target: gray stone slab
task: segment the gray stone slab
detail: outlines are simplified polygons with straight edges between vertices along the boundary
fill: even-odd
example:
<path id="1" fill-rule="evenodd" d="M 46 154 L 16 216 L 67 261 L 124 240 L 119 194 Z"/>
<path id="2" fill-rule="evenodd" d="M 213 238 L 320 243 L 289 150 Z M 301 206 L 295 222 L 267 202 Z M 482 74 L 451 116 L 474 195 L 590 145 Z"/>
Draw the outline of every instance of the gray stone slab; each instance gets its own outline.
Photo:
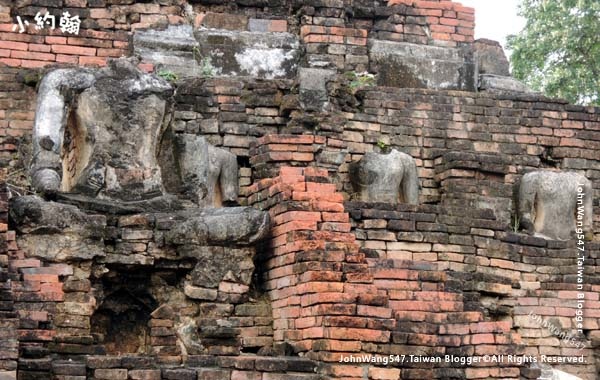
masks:
<path id="1" fill-rule="evenodd" d="M 512 77 L 487 74 L 479 75 L 479 83 L 478 88 L 482 91 L 494 91 L 517 92 L 531 93 L 532 91 L 529 87 L 522 82 Z"/>
<path id="2" fill-rule="evenodd" d="M 384 41 L 370 39 L 368 43 L 371 71 L 378 73 L 378 85 L 406 88 L 421 88 L 475 91 L 476 68 L 472 58 L 472 52 L 466 49 L 414 44 L 402 42 Z"/>
<path id="3" fill-rule="evenodd" d="M 326 86 L 327 82 L 334 78 L 336 72 L 332 70 L 312 68 L 301 68 L 298 73 L 299 79 L 300 101 L 303 108 L 309 110 L 318 110 L 324 107 L 328 100 L 328 95 Z"/>
<path id="4" fill-rule="evenodd" d="M 289 33 L 275 33 L 217 30 L 197 30 L 194 34 L 199 43 L 200 54 L 203 59 L 208 59 L 214 70 L 215 75 L 232 76 L 246 76 L 269 79 L 280 78 L 291 78 L 295 77 L 301 53 L 300 46 L 297 36 Z"/>

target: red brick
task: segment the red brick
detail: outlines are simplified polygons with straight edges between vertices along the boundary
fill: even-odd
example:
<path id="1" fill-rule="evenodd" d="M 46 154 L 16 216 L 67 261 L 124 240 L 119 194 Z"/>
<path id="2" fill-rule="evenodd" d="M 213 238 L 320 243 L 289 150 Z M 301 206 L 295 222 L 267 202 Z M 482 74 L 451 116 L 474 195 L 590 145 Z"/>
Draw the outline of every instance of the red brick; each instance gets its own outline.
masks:
<path id="1" fill-rule="evenodd" d="M 379 269 L 374 272 L 374 278 L 378 279 L 382 278 L 383 279 L 390 279 L 413 280 L 418 280 L 418 272 L 410 270 L 393 268 L 394 269 Z"/>
<path id="2" fill-rule="evenodd" d="M 257 140 L 258 145 L 271 144 L 269 143 L 290 144 L 311 144 L 315 141 L 315 137 L 310 135 L 267 135 L 262 137 Z"/>
<path id="3" fill-rule="evenodd" d="M 67 44 L 67 39 L 66 37 L 46 36 L 45 39 L 46 43 L 51 45 L 60 44 L 64 45 Z"/>
<path id="4" fill-rule="evenodd" d="M 287 32 L 287 21 L 285 20 L 272 20 L 269 24 L 268 32 Z"/>
<path id="5" fill-rule="evenodd" d="M 44 43 L 44 37 L 30 34 L 12 33 L 0 33 L 0 40 L 17 42 L 30 43 Z"/>
<path id="6" fill-rule="evenodd" d="M 78 57 L 69 55 L 57 54 L 56 57 L 56 62 L 66 63 L 70 63 L 77 64 L 78 62 Z"/>
<path id="7" fill-rule="evenodd" d="M 326 169 L 322 169 L 313 167 L 308 167 L 303 169 L 305 170 L 303 171 L 305 176 L 318 177 L 328 177 L 328 173 Z M 315 140 L 317 136 L 316 135 Z"/>
<path id="8" fill-rule="evenodd" d="M 21 63 L 21 67 L 26 68 L 38 68 L 43 67 L 51 63 L 53 61 L 47 61 L 27 60 L 22 60 Z"/>
<path id="9" fill-rule="evenodd" d="M 439 24 L 439 18 L 437 17 L 427 16 L 426 18 L 426 22 L 430 25 L 435 25 Z"/>
<path id="10" fill-rule="evenodd" d="M 496 322 L 482 322 L 474 323 L 470 324 L 470 329 L 472 333 L 500 332 L 506 332 L 510 331 L 511 327 L 511 322 L 507 321 L 500 321 Z M 537 310 L 537 307 L 532 307 L 532 310 Z"/>
<path id="11" fill-rule="evenodd" d="M 439 17 L 443 15 L 443 11 L 438 9 L 422 9 L 424 10 L 420 10 L 421 15 L 428 16 L 434 16 Z"/>
<path id="12" fill-rule="evenodd" d="M 475 9 L 472 7 L 467 7 L 454 3 L 455 6 L 453 7 L 456 12 L 460 12 L 469 14 L 474 15 L 475 13 Z"/>
<path id="13" fill-rule="evenodd" d="M 29 51 L 45 52 L 49 52 L 51 51 L 51 47 L 49 45 L 43 44 L 38 44 L 30 43 L 28 46 Z"/>
<path id="14" fill-rule="evenodd" d="M 474 21 L 459 20 L 458 22 L 458 26 L 461 27 L 467 28 L 474 29 L 475 25 Z"/>
<path id="15" fill-rule="evenodd" d="M 0 24 L 0 32 L 12 32 L 14 25 L 13 23 L 2 23 L 4 24 Z M 1 34 L 0 34 L 1 37 L 3 35 Z"/>
<path id="16" fill-rule="evenodd" d="M 92 65 L 105 66 L 106 64 L 106 58 L 104 57 L 88 57 L 83 56 L 79 57 L 79 64 L 84 65 Z"/>
<path id="17" fill-rule="evenodd" d="M 102 39 L 116 40 L 127 41 L 127 35 L 126 33 L 120 34 L 120 33 L 100 31 L 95 30 L 91 30 L 87 29 L 89 30 L 84 30 L 80 33 L 80 37 L 86 37 Z"/>
<path id="18" fill-rule="evenodd" d="M 342 340 L 357 340 L 365 342 L 374 342 L 385 343 L 389 342 L 390 338 L 390 331 L 381 331 L 368 329 L 354 328 L 347 328 L 339 327 L 334 329 L 329 329 L 325 331 L 327 337 L 330 338 Z"/>
<path id="19" fill-rule="evenodd" d="M 451 39 L 458 42 L 462 42 L 467 41 L 467 39 L 464 35 L 458 34 L 452 34 L 451 37 Z"/>
<path id="20" fill-rule="evenodd" d="M 470 367 L 465 369 L 466 378 L 469 379 L 488 379 L 490 376 L 490 370 L 487 368 L 472 368 Z"/>
<path id="21" fill-rule="evenodd" d="M 322 26 L 310 25 L 303 25 L 302 27 L 301 25 L 300 33 L 301 37 L 304 37 L 310 34 L 326 34 L 326 28 Z"/>
<path id="22" fill-rule="evenodd" d="M 585 141 L 573 138 L 561 138 L 560 141 L 560 146 L 567 146 L 584 148 L 586 147 L 586 143 Z"/>
<path id="23" fill-rule="evenodd" d="M 74 45 L 90 47 L 105 48 L 109 48 L 113 47 L 113 41 L 100 39 L 90 38 L 72 37 L 68 37 L 67 44 L 70 45 Z M 114 41 L 117 42 L 122 43 L 124 42 L 118 41 Z"/>
<path id="24" fill-rule="evenodd" d="M 563 128 L 582 129 L 584 128 L 584 123 L 580 121 L 567 120 L 563 120 L 565 121 L 562 121 L 562 126 Z"/>
<path id="25" fill-rule="evenodd" d="M 43 322 L 48 321 L 48 312 L 46 311 L 23 310 L 18 312 L 21 318 L 24 318 L 36 321 L 41 321 Z"/>
<path id="26" fill-rule="evenodd" d="M 394 368 L 389 368 L 369 367 L 368 376 L 369 374 L 369 379 L 378 380 L 396 380 L 400 378 L 400 369 Z"/>
<path id="27" fill-rule="evenodd" d="M 83 47 L 66 45 L 52 45 L 52 52 L 56 53 L 67 54 L 77 55 L 90 56 L 94 56 L 96 53 L 96 49 L 94 48 Z"/>
<path id="28" fill-rule="evenodd" d="M 475 20 L 474 14 L 470 13 L 458 12 L 457 14 L 457 18 L 460 20 L 472 21 L 476 21 Z"/>
<path id="29" fill-rule="evenodd" d="M 139 69 L 146 72 L 153 72 L 154 68 L 154 65 L 151 63 L 140 63 L 138 66 Z"/>
<path id="30" fill-rule="evenodd" d="M 472 37 L 474 36 L 474 30 L 473 28 L 469 28 L 457 27 L 457 33 L 467 36 Z"/>
<path id="31" fill-rule="evenodd" d="M 102 48 L 98 48 L 97 53 L 98 56 L 105 57 L 103 56 L 112 57 L 120 57 L 125 55 L 125 51 L 121 49 L 112 49 L 114 48 L 108 49 Z"/>
<path id="32" fill-rule="evenodd" d="M 94 8 L 90 9 L 90 17 L 93 18 L 97 19 L 102 18 L 112 18 L 112 15 L 110 10 L 105 8 Z"/>
<path id="33" fill-rule="evenodd" d="M 41 283 L 40 292 L 43 293 L 50 293 L 63 294 L 62 288 L 62 284 L 60 283 Z"/>
<path id="34" fill-rule="evenodd" d="M 327 193 L 313 192 L 305 191 L 307 192 L 298 191 L 294 191 L 292 198 L 293 200 L 304 201 L 310 201 L 317 200 L 324 201 L 332 203 L 338 203 L 341 207 L 343 212 L 343 205 L 340 204 L 343 202 L 343 195 L 340 193 Z M 328 210 L 320 210 L 323 211 L 330 211 Z"/>
<path id="35" fill-rule="evenodd" d="M 24 341 L 52 341 L 56 333 L 52 330 L 17 330 L 19 338 L 19 340 Z"/>
<path id="36" fill-rule="evenodd" d="M 5 49 L 0 49 L 0 57 L 9 57 L 11 52 L 11 50 Z"/>
<path id="37" fill-rule="evenodd" d="M 4 41 L 0 40 L 0 49 L 19 50 L 26 51 L 28 47 L 27 43 L 12 41 Z"/>
<path id="38" fill-rule="evenodd" d="M 438 40 L 451 40 L 451 38 L 450 34 L 446 33 L 437 33 L 433 32 L 431 35 L 433 39 Z"/>
<path id="39" fill-rule="evenodd" d="M 348 44 L 353 45 L 366 46 L 367 40 L 367 38 L 359 37 L 345 37 L 345 43 Z"/>
<path id="40" fill-rule="evenodd" d="M 566 129 L 555 129 L 554 131 L 554 135 L 560 137 L 572 137 L 575 135 L 575 131 L 574 130 Z"/>
<path id="41" fill-rule="evenodd" d="M 451 26 L 441 25 L 431 25 L 430 28 L 432 32 L 441 33 L 449 33 L 451 34 L 455 32 L 455 27 Z"/>
<path id="42" fill-rule="evenodd" d="M 374 306 L 358 305 L 357 310 L 357 315 L 362 316 L 381 318 L 391 318 L 392 314 L 392 310 L 386 307 L 378 307 Z"/>
<path id="43" fill-rule="evenodd" d="M 471 344 L 475 345 L 480 344 L 494 344 L 495 342 L 494 335 L 492 334 L 475 334 L 471 336 Z"/>
<path id="44" fill-rule="evenodd" d="M 328 222 L 340 222 L 345 223 L 349 221 L 349 214 L 347 213 L 332 213 L 325 212 L 321 213 L 323 221 Z"/>
<path id="45" fill-rule="evenodd" d="M 458 20 L 453 18 L 449 18 L 443 17 L 444 18 L 440 18 L 440 24 L 445 25 L 453 26 L 457 26 L 459 22 L 458 21 Z"/>
<path id="46" fill-rule="evenodd" d="M 334 271 L 306 271 L 301 274 L 299 278 L 300 282 L 326 281 L 336 282 L 341 281 L 342 277 L 342 273 Z M 312 314 L 316 314 L 313 311 Z"/>
<path id="47" fill-rule="evenodd" d="M 13 58 L 33 60 L 48 61 L 54 61 L 55 59 L 55 55 L 53 54 L 33 52 L 21 51 L 12 51 L 11 56 Z"/>
<path id="48" fill-rule="evenodd" d="M 440 326 L 440 334 L 459 335 L 468 335 L 469 333 L 469 325 L 467 324 L 444 324 Z"/>
<path id="49" fill-rule="evenodd" d="M 331 37 L 327 35 L 323 35 L 309 34 L 311 35 L 306 35 L 303 39 L 304 43 L 325 43 L 329 42 L 329 37 Z"/>
<path id="50" fill-rule="evenodd" d="M 360 366 L 338 365 L 331 365 L 328 369 L 328 373 L 338 378 L 342 378 L 346 379 L 352 377 L 360 379 L 364 378 L 363 377 L 363 368 Z"/>
<path id="51" fill-rule="evenodd" d="M 251 372 L 245 371 L 233 370 L 231 374 L 231 380 L 261 380 L 262 378 L 262 373 L 260 372 Z"/>
<path id="52" fill-rule="evenodd" d="M 450 1 L 438 1 L 440 2 L 432 1 L 415 1 L 415 7 L 418 8 L 429 8 L 434 9 L 449 10 L 453 9 L 453 8 L 455 4 Z"/>
<path id="53" fill-rule="evenodd" d="M 317 212 L 303 211 L 291 211 L 277 215 L 274 219 L 274 223 L 279 224 L 286 223 L 292 221 L 308 221 L 321 222 L 321 213 Z"/>
<path id="54" fill-rule="evenodd" d="M 21 260 L 13 260 L 9 262 L 9 264 L 10 268 L 14 270 L 20 268 L 31 268 L 40 267 L 41 262 L 37 259 L 23 259 Z"/>
<path id="55" fill-rule="evenodd" d="M 24 274 L 23 276 L 23 280 L 26 281 L 37 281 L 50 283 L 53 282 L 59 282 L 59 280 L 58 275 L 54 274 Z"/>
<path id="56" fill-rule="evenodd" d="M 443 14 L 444 17 L 449 18 L 455 18 L 457 17 L 457 13 L 454 11 L 444 11 Z"/>

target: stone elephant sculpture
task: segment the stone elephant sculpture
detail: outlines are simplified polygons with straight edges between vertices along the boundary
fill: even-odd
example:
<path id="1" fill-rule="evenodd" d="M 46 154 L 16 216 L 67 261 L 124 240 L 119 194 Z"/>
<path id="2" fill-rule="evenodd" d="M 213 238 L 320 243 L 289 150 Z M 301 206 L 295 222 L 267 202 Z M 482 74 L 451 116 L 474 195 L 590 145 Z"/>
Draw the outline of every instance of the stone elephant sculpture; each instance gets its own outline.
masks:
<path id="1" fill-rule="evenodd" d="M 522 177 L 518 194 L 518 213 L 521 227 L 538 236 L 550 239 L 568 240 L 577 227 L 588 233 L 592 231 L 592 209 L 593 191 L 591 182 L 582 175 L 574 172 L 558 172 L 547 170 L 529 172 Z"/>
<path id="2" fill-rule="evenodd" d="M 350 164 L 350 179 L 356 194 L 356 198 L 362 201 L 396 203 L 418 204 L 419 190 L 419 182 L 416 164 L 414 158 L 405 153 L 393 149 L 388 153 L 367 152 L 359 161 Z"/>
<path id="3" fill-rule="evenodd" d="M 239 188 L 237 159 L 235 155 L 223 149 L 217 148 L 209 144 L 203 136 L 182 133 L 175 136 L 175 156 L 182 181 L 184 192 L 198 204 L 203 207 L 218 207 L 222 205 L 232 206 L 237 204 L 237 200 Z"/>
<path id="4" fill-rule="evenodd" d="M 152 207 L 171 208 L 174 196 L 166 191 L 163 170 L 177 172 L 189 198 L 202 207 L 237 206 L 238 186 L 238 168 L 236 156 L 228 151 L 210 145 L 203 137 L 184 133 L 176 134 L 175 141 L 177 150 L 174 155 L 179 167 L 162 167 L 159 157 L 163 141 L 173 118 L 172 96 L 174 92 L 172 85 L 158 76 L 145 73 L 137 68 L 137 59 L 133 58 L 109 59 L 107 67 L 97 70 L 84 68 L 54 70 L 46 75 L 40 85 L 33 135 L 33 154 L 30 172 L 33 186 L 39 193 L 73 199 L 72 194 L 82 195 L 89 204 L 89 199 L 112 200 L 131 204 L 152 203 Z"/>

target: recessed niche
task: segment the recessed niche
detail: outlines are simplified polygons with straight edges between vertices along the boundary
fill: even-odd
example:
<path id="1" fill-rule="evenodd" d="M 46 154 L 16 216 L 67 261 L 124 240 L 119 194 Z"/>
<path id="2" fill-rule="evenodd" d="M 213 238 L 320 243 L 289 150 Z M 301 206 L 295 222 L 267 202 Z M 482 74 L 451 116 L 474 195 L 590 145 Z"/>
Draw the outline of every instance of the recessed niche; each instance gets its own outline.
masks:
<path id="1" fill-rule="evenodd" d="M 104 295 L 99 307 L 91 318 L 91 332 L 97 336 L 100 344 L 104 346 L 107 354 L 121 354 L 125 353 L 138 354 L 149 354 L 150 332 L 148 325 L 151 313 L 158 305 L 149 292 L 150 281 L 148 277 L 126 273 L 117 273 L 103 279 Z"/>

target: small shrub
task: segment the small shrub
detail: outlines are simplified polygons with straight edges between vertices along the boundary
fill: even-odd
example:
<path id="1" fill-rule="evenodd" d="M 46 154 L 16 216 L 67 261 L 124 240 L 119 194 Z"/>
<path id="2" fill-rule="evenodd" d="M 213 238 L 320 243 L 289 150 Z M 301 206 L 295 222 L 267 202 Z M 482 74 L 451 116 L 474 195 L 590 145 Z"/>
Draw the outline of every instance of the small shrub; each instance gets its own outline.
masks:
<path id="1" fill-rule="evenodd" d="M 354 91 L 360 88 L 365 87 L 374 86 L 376 83 L 376 75 L 366 72 L 362 72 L 358 73 L 351 71 L 345 74 L 347 79 L 349 80 L 349 87 Z"/>
<path id="2" fill-rule="evenodd" d="M 175 73 L 169 70 L 162 70 L 158 72 L 157 75 L 166 80 L 170 82 L 174 82 L 177 81 L 178 77 Z"/>

